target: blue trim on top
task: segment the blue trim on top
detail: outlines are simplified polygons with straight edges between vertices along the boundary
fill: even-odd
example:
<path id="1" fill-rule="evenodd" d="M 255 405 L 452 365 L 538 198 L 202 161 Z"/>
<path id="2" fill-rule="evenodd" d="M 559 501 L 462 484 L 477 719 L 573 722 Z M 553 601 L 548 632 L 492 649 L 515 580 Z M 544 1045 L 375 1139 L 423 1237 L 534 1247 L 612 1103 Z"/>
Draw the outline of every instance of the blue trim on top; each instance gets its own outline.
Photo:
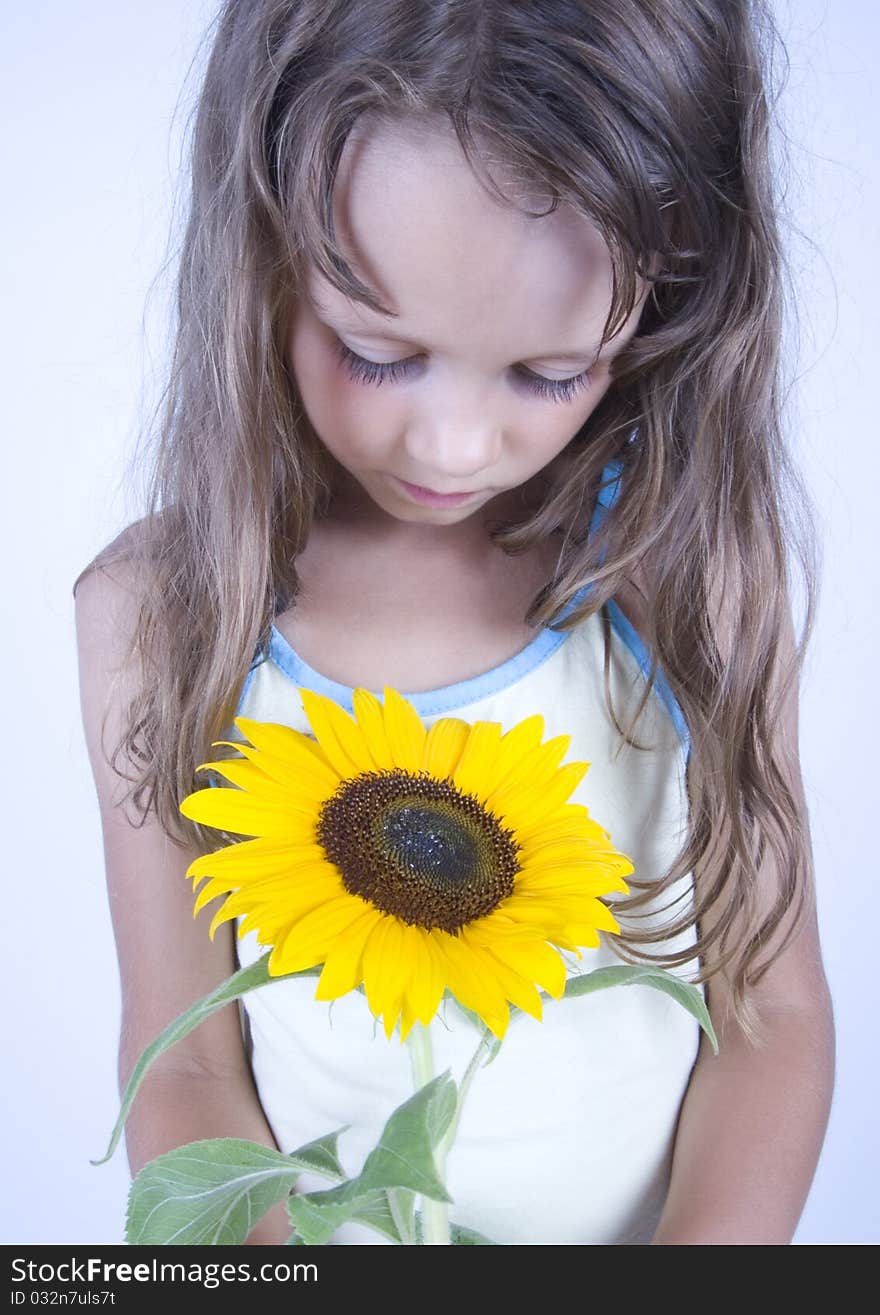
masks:
<path id="1" fill-rule="evenodd" d="M 609 600 L 607 604 L 611 624 L 635 657 L 646 680 L 651 677 L 651 659 L 645 644 L 616 602 Z M 674 696 L 663 673 L 658 667 L 655 673 L 654 688 L 667 710 L 682 743 L 686 759 L 690 752 L 690 736 L 681 708 Z"/>
<path id="2" fill-rule="evenodd" d="M 568 632 L 560 632 L 544 629 L 525 649 L 490 671 L 454 684 L 420 692 L 400 691 L 421 717 L 452 710 L 477 701 L 511 685 L 550 657 L 568 636 Z M 284 673 L 298 684 L 330 698 L 353 713 L 353 689 L 324 676 L 303 660 L 284 637 L 273 627 L 267 654 Z M 372 691 L 381 698 L 383 691 Z"/>
<path id="3" fill-rule="evenodd" d="M 457 709 L 492 695 L 514 683 L 550 657 L 573 632 L 546 627 L 520 652 L 491 670 L 469 679 L 427 691 L 408 693 L 401 691 L 421 717 Z M 353 689 L 324 676 L 301 658 L 273 624 L 267 649 L 249 671 L 239 702 L 237 716 L 243 706 L 258 666 L 268 658 L 294 683 L 330 698 L 348 711 L 353 712 Z M 614 458 L 604 469 L 589 528 L 590 537 L 596 533 L 619 495 L 623 462 Z M 610 623 L 636 659 L 645 678 L 650 677 L 651 661 L 645 645 L 617 604 L 608 600 Z M 655 676 L 654 688 L 667 710 L 682 742 L 686 759 L 690 751 L 690 738 L 683 714 L 659 668 Z M 588 583 L 576 593 L 556 619 L 555 626 L 582 604 L 594 588 Z M 601 565 L 605 556 L 604 550 L 598 559 Z"/>
<path id="4" fill-rule="evenodd" d="M 650 679 L 652 662 L 646 646 L 631 623 L 614 600 L 609 600 L 606 604 L 612 626 L 634 656 L 646 681 Z M 604 469 L 596 506 L 590 528 L 591 535 L 599 528 L 619 494 L 623 464 L 619 459 L 613 459 Z M 669 714 L 681 742 L 686 761 L 690 753 L 690 736 L 683 713 L 669 686 L 664 674 L 658 667 L 655 673 L 654 688 Z M 598 559 L 600 565 L 605 561 L 604 549 Z"/>
<path id="5" fill-rule="evenodd" d="M 242 689 L 237 711 L 243 707 L 258 669 L 262 662 L 263 658 L 261 656 L 258 660 L 254 661 L 248 672 L 244 683 Z"/>

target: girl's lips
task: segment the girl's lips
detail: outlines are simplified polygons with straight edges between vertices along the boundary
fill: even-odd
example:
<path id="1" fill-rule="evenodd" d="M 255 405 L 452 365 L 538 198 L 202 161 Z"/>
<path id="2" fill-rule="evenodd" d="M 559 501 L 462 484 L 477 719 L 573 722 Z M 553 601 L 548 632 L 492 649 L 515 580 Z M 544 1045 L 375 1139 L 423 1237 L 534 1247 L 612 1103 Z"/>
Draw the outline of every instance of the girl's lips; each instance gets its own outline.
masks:
<path id="1" fill-rule="evenodd" d="M 426 505 L 443 506 L 454 506 L 462 503 L 477 495 L 475 491 L 453 494 L 442 494 L 426 488 L 412 484 L 394 477 L 396 481 L 411 499 Z"/>

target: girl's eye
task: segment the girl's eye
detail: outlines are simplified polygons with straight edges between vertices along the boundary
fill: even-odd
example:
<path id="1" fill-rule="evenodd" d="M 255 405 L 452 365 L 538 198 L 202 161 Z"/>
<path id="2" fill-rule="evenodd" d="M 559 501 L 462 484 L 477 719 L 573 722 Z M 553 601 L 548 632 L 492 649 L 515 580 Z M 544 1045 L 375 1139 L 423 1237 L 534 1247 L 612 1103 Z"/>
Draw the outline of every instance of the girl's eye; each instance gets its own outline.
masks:
<path id="1" fill-rule="evenodd" d="M 396 382 L 407 374 L 411 365 L 415 363 L 417 357 L 389 363 L 378 363 L 369 361 L 353 352 L 345 344 L 338 340 L 337 345 L 339 359 L 346 368 L 349 374 L 356 382 L 380 385 L 384 382 Z"/>
<path id="2" fill-rule="evenodd" d="M 405 377 L 418 362 L 417 356 L 390 363 L 378 363 L 369 361 L 353 352 L 341 341 L 337 340 L 338 357 L 352 379 L 361 383 L 380 385 L 384 382 L 396 382 Z M 568 402 L 582 389 L 589 386 L 592 381 L 592 372 L 588 370 L 570 378 L 558 380 L 551 380 L 536 374 L 524 367 L 518 367 L 518 377 L 529 390 L 541 397 L 560 402 Z"/>

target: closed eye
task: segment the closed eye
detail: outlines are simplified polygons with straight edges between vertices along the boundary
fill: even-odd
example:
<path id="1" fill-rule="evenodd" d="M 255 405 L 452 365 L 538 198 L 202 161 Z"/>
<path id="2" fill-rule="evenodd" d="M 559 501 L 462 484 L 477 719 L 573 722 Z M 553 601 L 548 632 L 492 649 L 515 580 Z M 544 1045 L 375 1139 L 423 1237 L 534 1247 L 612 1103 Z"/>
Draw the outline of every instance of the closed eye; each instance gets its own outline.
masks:
<path id="1" fill-rule="evenodd" d="M 420 358 L 416 356 L 393 362 L 383 363 L 372 362 L 356 354 L 341 341 L 337 340 L 338 358 L 354 382 L 379 386 L 384 383 L 394 383 L 406 378 L 419 363 Z M 535 395 L 557 402 L 569 402 L 580 391 L 592 383 L 592 370 L 587 370 L 566 379 L 552 380 L 535 373 L 524 366 L 516 366 L 516 378 Z"/>

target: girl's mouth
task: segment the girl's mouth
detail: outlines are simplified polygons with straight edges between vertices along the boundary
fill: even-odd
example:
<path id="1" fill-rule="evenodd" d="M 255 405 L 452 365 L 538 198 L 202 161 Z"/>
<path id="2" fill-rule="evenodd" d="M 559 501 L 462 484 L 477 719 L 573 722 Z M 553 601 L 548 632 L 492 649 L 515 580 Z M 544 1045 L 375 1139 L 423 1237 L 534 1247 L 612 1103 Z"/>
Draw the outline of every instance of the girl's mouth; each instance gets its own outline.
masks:
<path id="1" fill-rule="evenodd" d="M 426 505 L 441 506 L 456 506 L 476 496 L 476 491 L 450 494 L 444 494 L 393 477 L 410 499 Z"/>

